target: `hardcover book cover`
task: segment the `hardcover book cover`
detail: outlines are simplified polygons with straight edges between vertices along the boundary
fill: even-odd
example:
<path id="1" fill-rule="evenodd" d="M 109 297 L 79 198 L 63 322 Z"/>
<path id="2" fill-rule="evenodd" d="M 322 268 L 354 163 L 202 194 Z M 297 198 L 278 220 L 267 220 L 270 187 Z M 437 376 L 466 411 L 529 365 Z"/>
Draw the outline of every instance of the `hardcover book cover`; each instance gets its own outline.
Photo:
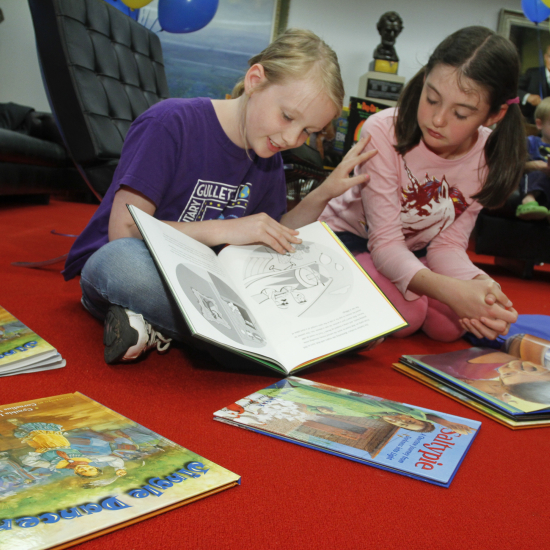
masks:
<path id="1" fill-rule="evenodd" d="M 0 376 L 4 376 L 22 373 L 63 367 L 66 363 L 56 349 L 20 321 L 9 312 L 0 306 Z"/>
<path id="2" fill-rule="evenodd" d="M 524 419 L 516 420 L 497 410 L 490 407 L 476 396 L 461 392 L 459 389 L 446 384 L 444 382 L 412 368 L 402 363 L 396 363 L 392 365 L 394 369 L 425 385 L 430 387 L 441 393 L 494 420 L 512 429 L 523 429 L 550 426 L 550 419 L 548 418 L 525 420 Z"/>
<path id="3" fill-rule="evenodd" d="M 8 405 L 0 405 L 0 550 L 24 549 L 29 550 L 68 547 L 224 490 L 240 483 L 240 476 L 231 472 L 77 392 Z"/>
<path id="4" fill-rule="evenodd" d="M 550 418 L 550 341 L 527 334 L 517 334 L 505 340 L 503 350 L 483 347 L 474 347 L 440 354 L 422 355 L 405 355 L 400 358 L 398 370 L 435 388 L 450 388 L 449 395 L 453 393 L 466 397 L 459 399 L 465 404 L 487 414 L 511 427 L 531 427 L 548 425 Z"/>
<path id="5" fill-rule="evenodd" d="M 323 384 L 292 376 L 248 396 L 214 413 L 215 420 L 261 433 L 294 443 L 443 486 L 448 487 L 479 429 L 479 422 Z"/>

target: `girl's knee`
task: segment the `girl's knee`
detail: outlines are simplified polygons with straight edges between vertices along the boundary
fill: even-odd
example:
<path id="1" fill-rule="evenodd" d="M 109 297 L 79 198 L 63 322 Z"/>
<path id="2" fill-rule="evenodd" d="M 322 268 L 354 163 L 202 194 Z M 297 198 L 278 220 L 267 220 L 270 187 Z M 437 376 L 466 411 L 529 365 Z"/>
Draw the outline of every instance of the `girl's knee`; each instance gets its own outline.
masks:
<path id="1" fill-rule="evenodd" d="M 412 301 L 406 300 L 394 283 L 378 272 L 374 266 L 370 253 L 361 253 L 356 256 L 357 261 L 369 275 L 391 302 L 407 322 L 409 326 L 392 334 L 392 336 L 400 338 L 406 337 L 414 333 L 420 329 L 425 321 L 428 307 L 428 299 L 424 296 Z"/>
<path id="2" fill-rule="evenodd" d="M 400 313 L 407 322 L 409 326 L 398 331 L 392 334 L 393 337 L 402 338 L 409 336 L 421 329 L 426 319 L 427 305 L 427 300 L 424 296 L 411 302 L 402 301 L 404 302 L 398 305 L 394 303 L 394 304 Z"/>
<path id="3" fill-rule="evenodd" d="M 443 342 L 452 342 L 457 340 L 462 337 L 465 333 L 464 329 L 460 325 L 458 316 L 447 306 L 435 300 L 428 300 L 428 309 L 425 321 L 422 327 L 423 332 L 432 339 Z"/>

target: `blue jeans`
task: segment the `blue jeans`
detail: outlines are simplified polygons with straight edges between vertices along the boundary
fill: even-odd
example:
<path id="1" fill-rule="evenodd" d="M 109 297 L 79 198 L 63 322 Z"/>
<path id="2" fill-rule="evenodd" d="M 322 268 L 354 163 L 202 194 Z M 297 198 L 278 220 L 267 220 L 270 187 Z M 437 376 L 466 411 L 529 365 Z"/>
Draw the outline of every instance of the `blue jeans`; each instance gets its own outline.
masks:
<path id="1" fill-rule="evenodd" d="M 240 369 L 258 369 L 258 363 L 193 337 L 168 288 L 161 277 L 147 248 L 142 240 L 131 238 L 124 238 L 111 241 L 96 251 L 87 261 L 81 273 L 82 304 L 96 318 L 104 320 L 110 305 L 119 305 L 140 314 L 159 332 L 163 335 L 207 353 L 223 366 Z"/>
<path id="2" fill-rule="evenodd" d="M 110 306 L 115 304 L 139 313 L 158 331 L 165 336 L 181 341 L 187 341 L 192 336 L 168 288 L 162 279 L 144 242 L 133 238 L 125 238 L 111 241 L 96 251 L 86 262 L 81 275 L 82 303 L 89 312 L 100 320 L 104 319 Z"/>

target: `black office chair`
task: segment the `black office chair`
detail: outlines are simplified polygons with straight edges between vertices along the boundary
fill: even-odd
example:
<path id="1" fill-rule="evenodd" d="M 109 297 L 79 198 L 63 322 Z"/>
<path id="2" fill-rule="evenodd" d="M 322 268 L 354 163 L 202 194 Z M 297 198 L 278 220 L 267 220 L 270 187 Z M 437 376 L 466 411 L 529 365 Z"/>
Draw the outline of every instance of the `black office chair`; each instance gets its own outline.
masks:
<path id="1" fill-rule="evenodd" d="M 106 193 L 119 160 L 124 139 L 133 120 L 152 105 L 169 96 L 160 41 L 157 35 L 102 0 L 29 0 L 43 79 L 52 110 L 66 145 L 77 167 L 98 199 Z"/>

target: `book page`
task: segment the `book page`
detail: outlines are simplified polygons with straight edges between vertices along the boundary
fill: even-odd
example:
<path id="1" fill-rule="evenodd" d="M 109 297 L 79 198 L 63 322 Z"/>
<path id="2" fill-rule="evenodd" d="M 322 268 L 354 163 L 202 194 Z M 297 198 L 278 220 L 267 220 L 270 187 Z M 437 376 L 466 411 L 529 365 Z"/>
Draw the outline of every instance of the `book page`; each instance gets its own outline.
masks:
<path id="1" fill-rule="evenodd" d="M 212 249 L 130 205 L 129 209 L 139 228 L 160 272 L 161 272 L 193 333 L 198 334 L 225 346 L 231 346 L 248 353 L 259 354 L 276 360 L 276 354 L 273 348 L 268 344 L 266 335 L 244 301 L 235 290 L 231 278 Z"/>
<path id="2" fill-rule="evenodd" d="M 329 229 L 323 223 L 317 222 L 300 229 L 301 244 L 295 246 L 296 253 L 281 255 L 266 246 L 255 245 L 226 247 L 218 257 L 232 276 L 234 287 L 250 307 L 250 313 L 255 316 L 269 333 L 270 341 L 276 342 L 283 364 L 291 368 L 318 357 L 334 353 L 381 336 L 406 325 L 405 321 Z"/>

